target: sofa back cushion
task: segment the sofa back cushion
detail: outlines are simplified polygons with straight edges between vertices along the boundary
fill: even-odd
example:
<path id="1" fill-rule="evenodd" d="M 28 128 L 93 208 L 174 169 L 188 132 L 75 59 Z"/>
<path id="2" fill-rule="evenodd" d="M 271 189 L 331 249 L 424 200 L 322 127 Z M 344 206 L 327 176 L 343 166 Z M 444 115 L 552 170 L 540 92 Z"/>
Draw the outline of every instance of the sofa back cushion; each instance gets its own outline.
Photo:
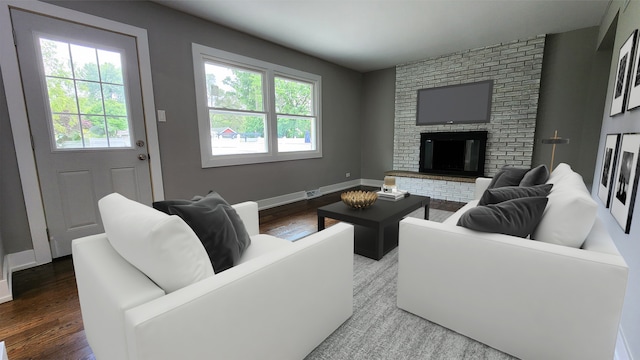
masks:
<path id="1" fill-rule="evenodd" d="M 177 216 L 170 216 L 150 207 L 128 199 L 118 193 L 113 193 L 99 200 L 99 207 L 106 234 L 112 247 L 125 259 L 153 281 L 167 293 L 169 293 L 213 275 L 213 267 L 201 242 L 191 228 L 181 219 Z"/>
<path id="2" fill-rule="evenodd" d="M 566 164 L 560 164 L 552 173 L 547 182 L 554 184 L 548 197 L 549 201 L 545 210 L 543 217 L 538 226 L 531 235 L 532 239 L 550 243 L 578 248 L 582 246 L 595 221 L 597 213 L 597 204 L 593 199 L 587 189 L 581 176 L 571 170 L 570 166 Z"/>

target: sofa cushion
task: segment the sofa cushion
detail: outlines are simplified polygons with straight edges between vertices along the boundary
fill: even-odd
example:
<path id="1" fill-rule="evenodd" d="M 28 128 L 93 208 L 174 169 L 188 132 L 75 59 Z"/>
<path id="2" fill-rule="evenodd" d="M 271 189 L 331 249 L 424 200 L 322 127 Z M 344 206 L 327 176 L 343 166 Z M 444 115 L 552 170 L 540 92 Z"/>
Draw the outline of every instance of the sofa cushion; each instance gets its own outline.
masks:
<path id="1" fill-rule="evenodd" d="M 478 205 L 485 205 L 494 204 L 513 199 L 526 197 L 539 196 L 547 196 L 554 184 L 544 184 L 540 185 L 527 187 L 517 186 L 509 186 L 490 189 L 485 190 L 480 200 Z"/>
<path id="2" fill-rule="evenodd" d="M 156 209 L 166 209 L 169 214 L 178 215 L 192 228 L 204 246 L 216 273 L 223 271 L 237 264 L 240 257 L 250 244 L 251 239 L 242 220 L 235 210 L 217 192 L 211 192 L 197 201 L 181 200 L 170 200 L 153 203 Z"/>
<path id="3" fill-rule="evenodd" d="M 492 179 L 492 180 L 488 187 L 489 189 L 493 188 L 497 188 L 505 186 L 519 186 L 522 180 L 525 175 L 530 169 L 524 168 L 518 168 L 510 166 L 504 166 Z"/>
<path id="4" fill-rule="evenodd" d="M 546 208 L 542 219 L 532 234 L 530 238 L 540 241 L 561 245 L 580 248 L 591 230 L 596 218 L 597 212 L 597 204 L 588 193 L 579 188 L 578 189 L 568 186 L 563 186 L 557 182 L 548 196 L 549 201 Z M 584 184 L 580 185 L 584 188 Z"/>
<path id="5" fill-rule="evenodd" d="M 258 234 L 251 237 L 251 246 L 247 248 L 238 261 L 239 262 L 235 265 L 245 263 L 263 255 L 285 247 L 291 246 L 294 242 L 265 234 Z"/>
<path id="6" fill-rule="evenodd" d="M 207 256 L 205 249 L 194 232 L 183 220 L 176 216 L 170 216 L 150 207 L 128 199 L 118 193 L 113 193 L 99 200 L 99 207 L 106 234 L 112 247 L 126 260 L 138 269 L 153 281 L 167 293 L 174 291 L 213 275 L 213 268 Z"/>
<path id="7" fill-rule="evenodd" d="M 533 168 L 526 173 L 519 184 L 519 186 L 523 186 L 525 187 L 538 185 L 543 184 L 548 180 L 550 174 L 548 169 L 546 165 L 540 165 L 534 168 Z"/>
<path id="8" fill-rule="evenodd" d="M 568 174 L 574 173 L 569 164 L 563 163 L 559 163 L 553 170 L 550 174 L 547 183 L 554 183 L 558 182 L 561 178 Z"/>
<path id="9" fill-rule="evenodd" d="M 538 224 L 541 218 L 548 200 L 546 197 L 525 197 L 506 201 L 496 204 L 484 206 L 478 206 L 464 213 L 458 221 L 458 225 L 477 231 L 497 233 L 516 236 L 524 238 L 528 236 Z"/>

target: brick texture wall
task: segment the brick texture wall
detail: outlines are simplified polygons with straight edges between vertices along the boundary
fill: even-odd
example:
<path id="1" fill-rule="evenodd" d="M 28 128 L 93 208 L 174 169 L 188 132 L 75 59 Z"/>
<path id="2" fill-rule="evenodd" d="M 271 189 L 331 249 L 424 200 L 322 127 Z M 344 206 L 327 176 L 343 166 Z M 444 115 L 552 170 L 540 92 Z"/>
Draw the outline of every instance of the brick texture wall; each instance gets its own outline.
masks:
<path id="1" fill-rule="evenodd" d="M 435 199 L 466 203 L 473 200 L 475 192 L 475 183 L 462 182 L 442 180 L 426 179 L 402 177 L 396 177 L 396 184 L 399 189 L 407 191 L 412 194 L 427 196 Z"/>
<path id="2" fill-rule="evenodd" d="M 488 137 L 485 164 L 485 175 L 491 177 L 504 165 L 527 167 L 531 165 L 542 63 L 545 41 L 545 36 L 541 35 L 534 38 L 510 42 L 478 49 L 470 50 L 416 62 L 398 65 L 396 71 L 395 118 L 393 170 L 418 171 L 419 162 L 420 132 L 488 130 Z M 427 88 L 480 81 L 494 79 L 494 88 L 490 123 L 416 126 L 417 90 Z"/>

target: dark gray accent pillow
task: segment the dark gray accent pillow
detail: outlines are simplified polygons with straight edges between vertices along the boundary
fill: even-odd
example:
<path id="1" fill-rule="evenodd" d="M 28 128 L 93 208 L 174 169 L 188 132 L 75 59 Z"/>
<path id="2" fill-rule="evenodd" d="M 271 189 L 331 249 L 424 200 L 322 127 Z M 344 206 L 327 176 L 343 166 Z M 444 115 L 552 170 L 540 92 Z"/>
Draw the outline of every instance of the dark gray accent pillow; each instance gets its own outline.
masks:
<path id="1" fill-rule="evenodd" d="M 530 169 L 524 168 L 517 168 L 510 166 L 505 166 L 494 176 L 488 187 L 489 189 L 507 186 L 519 186 L 522 180 L 525 175 Z"/>
<path id="2" fill-rule="evenodd" d="M 167 214 L 171 215 L 171 214 L 169 210 L 169 206 L 174 205 L 188 205 L 194 202 L 195 201 L 189 200 L 165 200 L 161 201 L 153 202 L 152 206 L 157 210 L 161 211 Z"/>
<path id="3" fill-rule="evenodd" d="M 180 216 L 191 228 L 201 241 L 207 252 L 215 272 L 218 273 L 234 266 L 251 242 L 250 237 L 242 220 L 234 209 L 216 192 L 210 192 L 208 195 L 196 201 L 188 200 L 168 200 L 153 203 L 153 207 L 168 214 Z"/>
<path id="4" fill-rule="evenodd" d="M 528 197 L 505 201 L 498 204 L 483 206 L 478 206 L 467 211 L 460 218 L 457 225 L 465 227 L 469 229 L 483 232 L 498 233 L 526 238 L 536 228 L 542 217 L 548 200 L 547 197 Z"/>
<path id="5" fill-rule="evenodd" d="M 251 241 L 250 237 L 242 220 L 233 207 L 216 192 L 211 191 L 204 197 L 196 202 L 198 204 L 206 205 L 212 208 L 219 205 L 226 205 L 223 207 L 232 224 L 238 237 L 238 245 L 240 249 L 240 254 L 242 254 L 246 248 L 250 245 Z"/>
<path id="6" fill-rule="evenodd" d="M 548 196 L 554 184 L 542 184 L 544 185 L 539 185 L 527 187 L 517 186 L 508 186 L 485 190 L 485 191 L 479 201 L 478 206 L 496 204 L 501 202 L 518 198 L 537 196 Z"/>
<path id="7" fill-rule="evenodd" d="M 540 165 L 534 168 L 533 168 L 526 173 L 519 184 L 521 186 L 525 186 L 525 187 L 538 185 L 545 184 L 548 179 L 550 174 L 548 169 L 546 165 Z"/>

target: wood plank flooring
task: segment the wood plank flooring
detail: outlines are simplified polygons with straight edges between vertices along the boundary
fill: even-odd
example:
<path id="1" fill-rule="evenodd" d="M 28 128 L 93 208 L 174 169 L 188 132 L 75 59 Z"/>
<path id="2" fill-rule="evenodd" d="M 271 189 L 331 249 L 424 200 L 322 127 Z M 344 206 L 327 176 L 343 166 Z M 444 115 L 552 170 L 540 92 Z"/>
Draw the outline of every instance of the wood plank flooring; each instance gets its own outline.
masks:
<path id="1" fill-rule="evenodd" d="M 56 259 L 48 264 L 13 273 L 13 292 L 14 300 L 0 305 L 0 341 L 4 341 L 10 360 L 36 359 L 43 360 L 49 359 L 62 360 L 95 359 L 86 339 L 83 327 L 71 256 Z M 296 240 L 317 231 L 316 208 L 339 200 L 339 192 L 312 199 L 261 211 L 260 216 L 260 232 L 291 240 Z M 446 210 L 457 210 L 462 204 L 432 200 L 431 207 Z M 327 227 L 336 222 L 327 218 Z"/>

